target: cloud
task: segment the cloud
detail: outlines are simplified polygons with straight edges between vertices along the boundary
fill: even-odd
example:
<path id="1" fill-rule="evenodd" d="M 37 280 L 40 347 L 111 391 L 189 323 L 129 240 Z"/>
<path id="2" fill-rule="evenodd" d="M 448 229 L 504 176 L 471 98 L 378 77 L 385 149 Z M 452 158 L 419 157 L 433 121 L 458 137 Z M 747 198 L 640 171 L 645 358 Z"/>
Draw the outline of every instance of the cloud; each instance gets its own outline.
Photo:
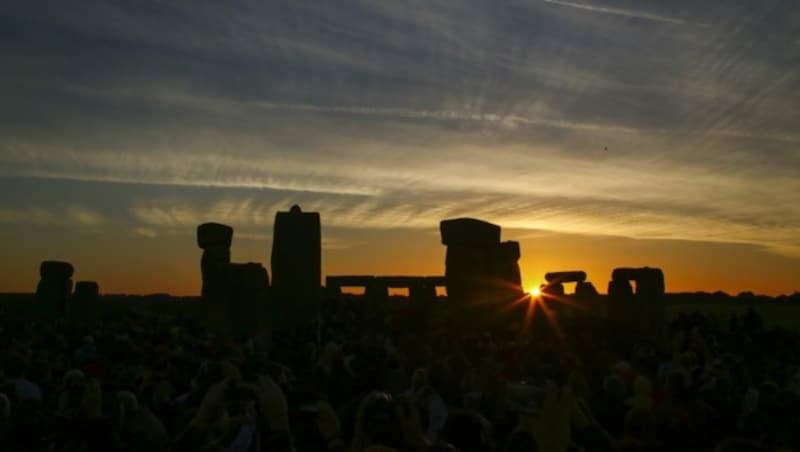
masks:
<path id="1" fill-rule="evenodd" d="M 271 229 L 275 213 L 295 203 L 300 203 L 305 211 L 320 211 L 324 228 L 375 229 L 413 229 L 436 230 L 441 219 L 468 216 L 486 219 L 508 228 L 592 235 L 606 235 L 648 239 L 676 239 L 711 242 L 756 244 L 782 254 L 800 256 L 800 223 L 796 218 L 786 223 L 759 221 L 730 205 L 711 207 L 664 201 L 618 200 L 599 197 L 583 197 L 471 194 L 452 192 L 442 192 L 413 195 L 400 192 L 379 197 L 365 198 L 315 194 L 282 196 L 264 200 L 252 197 L 223 199 L 204 206 L 186 201 L 166 200 L 151 200 L 146 205 L 131 208 L 132 217 L 149 227 L 192 230 L 197 224 L 206 221 L 222 221 L 250 234 L 267 234 Z M 328 243 L 326 248 L 339 249 L 348 244 Z"/>
<path id="2" fill-rule="evenodd" d="M 106 222 L 106 220 L 104 216 L 98 212 L 92 210 L 81 206 L 74 205 L 65 207 L 65 212 L 68 218 L 68 221 L 77 224 L 84 226 L 98 226 Z"/>
<path id="3" fill-rule="evenodd" d="M 690 25 L 702 27 L 709 27 L 712 25 L 701 22 L 696 22 L 667 16 L 655 14 L 644 11 L 603 6 L 559 0 L 541 0 L 546 3 L 588 11 L 600 13 L 653 21 L 678 25 Z"/>
<path id="4" fill-rule="evenodd" d="M 76 205 L 71 205 L 60 208 L 54 208 L 38 206 L 34 206 L 13 208 L 4 208 L 0 209 L 0 223 L 6 223 L 25 224 L 41 226 L 48 226 L 52 225 L 67 226 L 94 227 L 102 225 L 107 221 L 106 217 L 99 212 L 84 206 Z"/>
<path id="5" fill-rule="evenodd" d="M 364 1 L 333 6 L 316 2 L 252 3 L 234 8 L 210 1 L 168 8 L 147 1 L 128 8 L 97 1 L 84 9 L 16 7 L 0 23 L 7 31 L 0 56 L 11 70 L 0 74 L 0 167 L 1 176 L 113 183 L 129 191 L 176 193 L 175 199 L 136 198 L 127 214 L 141 227 L 158 234 L 191 229 L 206 219 L 229 219 L 258 241 L 271 226 L 273 214 L 295 202 L 323 212 L 329 224 L 355 228 L 430 227 L 446 216 L 473 215 L 515 226 L 586 233 L 746 242 L 784 251 L 796 247 L 800 200 L 797 97 L 800 81 L 786 46 L 796 17 L 770 2 L 744 8 L 734 2 L 669 4 L 646 2 L 637 10 L 586 2 L 555 0 L 497 5 L 471 0 L 459 3 L 420 1 L 406 5 Z M 76 224 L 100 226 L 103 218 L 53 205 L 81 205 L 58 197 L 37 208 L 0 209 L 0 222 L 52 224 L 61 216 Z M 204 201 L 179 195 L 203 192 Z"/>
<path id="6" fill-rule="evenodd" d="M 133 229 L 132 234 L 135 236 L 147 238 L 151 239 L 159 236 L 155 229 L 143 227 L 137 227 Z"/>
<path id="7" fill-rule="evenodd" d="M 32 207 L 12 209 L 13 208 L 4 208 L 0 209 L 0 222 L 5 223 L 18 223 L 40 225 L 48 225 L 58 223 L 59 216 L 52 211 L 39 207 L 32 206 Z"/>

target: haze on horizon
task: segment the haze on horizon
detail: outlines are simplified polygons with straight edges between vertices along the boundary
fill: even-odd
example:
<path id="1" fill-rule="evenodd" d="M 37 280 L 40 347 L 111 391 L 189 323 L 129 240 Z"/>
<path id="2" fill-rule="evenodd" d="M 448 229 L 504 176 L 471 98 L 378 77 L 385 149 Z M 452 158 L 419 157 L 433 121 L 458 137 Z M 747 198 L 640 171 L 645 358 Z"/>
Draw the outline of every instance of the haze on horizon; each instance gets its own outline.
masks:
<path id="1" fill-rule="evenodd" d="M 76 280 L 97 280 L 103 292 L 198 294 L 200 286 L 199 255 L 194 236 L 196 224 L 215 220 L 234 226 L 233 260 L 268 263 L 274 214 L 295 204 L 321 213 L 323 226 L 323 274 L 444 274 L 444 248 L 439 242 L 438 221 L 467 215 L 502 225 L 504 240 L 521 240 L 523 278 L 528 287 L 537 285 L 547 270 L 584 269 L 602 292 L 613 267 L 647 265 L 664 268 L 668 291 L 723 290 L 776 294 L 800 291 L 800 32 L 800 5 L 795 1 L 515 0 L 503 3 L 478 1 L 332 2 L 300 1 L 242 2 L 127 2 L 90 0 L 68 5 L 53 1 L 17 2 L 0 7 L 0 241 L 0 292 L 34 291 L 39 261 L 60 258 L 76 265 Z"/>

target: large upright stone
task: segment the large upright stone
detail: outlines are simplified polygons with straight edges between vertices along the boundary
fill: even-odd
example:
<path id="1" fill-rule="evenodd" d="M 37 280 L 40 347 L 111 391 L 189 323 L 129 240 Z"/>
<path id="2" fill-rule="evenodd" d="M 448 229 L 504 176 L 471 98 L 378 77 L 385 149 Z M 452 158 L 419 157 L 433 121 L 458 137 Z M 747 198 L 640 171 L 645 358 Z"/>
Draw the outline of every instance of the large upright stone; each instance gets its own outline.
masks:
<path id="1" fill-rule="evenodd" d="M 99 286 L 97 282 L 93 281 L 79 281 L 75 284 L 75 288 L 73 298 L 78 299 L 82 301 L 96 301 L 99 297 Z"/>
<path id="2" fill-rule="evenodd" d="M 299 206 L 295 205 L 287 212 L 277 212 L 275 220 L 271 258 L 272 278 L 272 301 L 273 324 L 275 329 L 289 329 L 308 324 L 317 317 L 321 295 L 321 226 L 319 212 L 302 212 Z"/>
<path id="3" fill-rule="evenodd" d="M 208 325 L 218 332 L 227 334 L 233 331 L 234 327 L 229 310 L 232 302 L 232 277 L 230 267 L 230 248 L 233 236 L 233 227 L 217 223 L 205 223 L 197 226 L 197 244 L 203 251 L 201 262 L 202 286 L 202 298 Z"/>
<path id="4" fill-rule="evenodd" d="M 468 218 L 459 218 L 440 222 L 440 230 L 443 244 L 447 246 L 445 267 L 445 279 L 447 287 L 448 301 L 459 306 L 461 327 L 481 328 L 489 318 L 498 318 L 505 305 L 522 297 L 521 276 L 518 264 L 520 254 L 518 242 L 500 242 L 501 230 L 499 226 L 480 220 Z"/>
<path id="5" fill-rule="evenodd" d="M 665 289 L 664 276 L 661 269 L 644 267 L 642 268 L 618 268 L 613 271 L 608 294 L 608 316 L 611 321 L 629 329 L 638 331 L 655 339 L 661 339 L 664 331 L 665 297 Z M 634 281 L 636 285 L 635 292 L 629 281 Z"/>
<path id="6" fill-rule="evenodd" d="M 269 278 L 267 270 L 259 263 L 231 263 L 229 267 L 231 283 L 230 306 L 229 310 L 234 332 L 240 336 L 249 337 L 255 334 L 262 333 L 270 329 L 270 319 L 268 310 Z"/>
<path id="7" fill-rule="evenodd" d="M 233 233 L 233 228 L 224 224 L 214 223 L 205 223 L 198 226 L 197 231 L 197 239 L 198 247 L 202 249 L 206 249 L 218 247 L 228 248 L 232 245 Z"/>
<path id="8" fill-rule="evenodd" d="M 58 261 L 43 261 L 40 265 L 40 277 L 43 279 L 49 279 L 53 280 L 58 279 L 71 279 L 74 274 L 74 268 L 70 263 Z"/>
<path id="9" fill-rule="evenodd" d="M 205 223 L 197 226 L 197 242 L 199 247 L 204 250 L 201 260 L 201 268 L 203 283 L 203 294 L 214 289 L 206 286 L 212 285 L 224 275 L 223 267 L 230 263 L 230 247 L 232 243 L 233 233 L 233 228 L 229 226 L 217 223 Z"/>
<path id="10" fill-rule="evenodd" d="M 502 292 L 507 296 L 514 296 L 523 293 L 522 289 L 521 274 L 518 262 L 521 255 L 520 250 L 519 243 L 515 241 L 507 241 L 499 244 L 493 254 L 493 259 L 491 271 L 497 280 L 498 290 Z"/>
<path id="11" fill-rule="evenodd" d="M 72 319 L 79 319 L 85 321 L 92 321 L 97 317 L 96 312 L 98 305 L 100 294 L 98 282 L 93 281 L 79 281 L 75 284 L 74 291 L 66 309 L 67 316 Z"/>
<path id="12" fill-rule="evenodd" d="M 501 234 L 501 230 L 500 226 L 480 220 L 471 218 L 459 218 L 440 221 L 440 230 L 443 244 L 447 246 L 460 244 L 470 246 L 470 247 L 481 244 L 486 245 L 495 245 L 500 242 Z"/>
<path id="13" fill-rule="evenodd" d="M 36 295 L 36 299 L 44 314 L 60 317 L 64 315 L 66 311 L 66 307 L 71 295 L 73 286 L 72 277 L 74 273 L 74 268 L 70 263 L 57 261 L 43 261 L 40 265 L 40 281 L 37 287 Z"/>

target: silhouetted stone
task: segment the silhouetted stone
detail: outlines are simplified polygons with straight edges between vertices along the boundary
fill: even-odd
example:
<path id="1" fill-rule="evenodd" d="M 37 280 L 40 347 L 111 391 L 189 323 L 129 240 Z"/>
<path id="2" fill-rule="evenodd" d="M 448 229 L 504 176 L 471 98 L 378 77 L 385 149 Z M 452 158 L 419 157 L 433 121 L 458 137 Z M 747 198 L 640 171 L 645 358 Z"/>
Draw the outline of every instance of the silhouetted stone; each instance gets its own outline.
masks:
<path id="1" fill-rule="evenodd" d="M 217 223 L 207 223 L 197 226 L 197 244 L 203 251 L 201 262 L 202 288 L 201 292 L 208 325 L 214 330 L 223 334 L 229 334 L 235 329 L 230 313 L 230 308 L 232 301 L 233 280 L 230 265 L 230 246 L 232 242 L 233 228 L 229 226 Z"/>
<path id="2" fill-rule="evenodd" d="M 497 279 L 495 283 L 499 294 L 500 292 L 505 296 L 514 296 L 522 293 L 521 274 L 518 262 L 520 255 L 519 243 L 514 241 L 508 241 L 498 244 L 493 252 L 493 258 L 491 263 L 490 274 Z"/>
<path id="3" fill-rule="evenodd" d="M 74 319 L 79 319 L 83 321 L 93 321 L 97 319 L 98 314 L 97 312 L 100 294 L 99 289 L 99 285 L 93 281 L 78 281 L 75 285 L 73 294 L 66 308 L 66 313 L 69 318 Z"/>
<path id="4" fill-rule="evenodd" d="M 453 219 L 445 220 L 440 223 L 440 228 L 442 244 L 449 246 L 459 244 L 466 244 L 472 246 L 479 244 L 485 244 L 492 245 L 500 242 L 501 232 L 500 226 L 480 220 L 468 218 Z"/>
<path id="5" fill-rule="evenodd" d="M 201 258 L 201 270 L 204 280 L 209 277 L 212 278 L 216 268 L 220 266 L 229 264 L 231 260 L 230 257 L 230 249 L 226 247 L 213 246 L 205 249 Z"/>
<path id="6" fill-rule="evenodd" d="M 575 295 L 582 299 L 587 299 L 596 298 L 599 294 L 597 290 L 594 285 L 590 282 L 586 281 L 579 281 L 576 285 Z"/>
<path id="7" fill-rule="evenodd" d="M 438 276 L 326 276 L 326 289 L 330 297 L 335 298 L 342 293 L 341 287 L 365 287 L 365 298 L 371 302 L 381 302 L 388 300 L 389 288 L 409 288 L 409 300 L 415 303 L 428 303 L 436 300 L 436 286 L 446 287 L 446 277 Z"/>
<path id="8" fill-rule="evenodd" d="M 633 288 L 629 281 L 625 279 L 626 280 L 613 280 L 609 282 L 608 291 L 609 297 L 614 298 L 625 298 L 633 296 Z"/>
<path id="9" fill-rule="evenodd" d="M 201 270 L 203 285 L 202 291 L 204 298 L 206 294 L 210 289 L 208 285 L 222 279 L 225 275 L 223 270 L 226 265 L 230 263 L 230 247 L 232 242 L 233 232 L 233 228 L 229 226 L 217 223 L 205 223 L 197 226 L 197 242 L 199 247 L 204 250 L 201 259 Z"/>
<path id="10" fill-rule="evenodd" d="M 388 300 L 389 294 L 388 286 L 383 282 L 377 281 L 373 278 L 369 285 L 365 286 L 365 292 L 364 294 L 367 300 L 371 302 L 383 302 Z"/>
<path id="11" fill-rule="evenodd" d="M 493 278 L 491 269 L 492 247 L 479 245 L 471 246 L 460 244 L 448 245 L 446 252 L 445 277 L 447 282 L 448 298 L 455 303 L 464 304 L 474 304 L 486 299 L 491 288 Z"/>
<path id="12" fill-rule="evenodd" d="M 609 292 L 608 309 L 609 319 L 631 329 L 636 329 L 652 337 L 657 340 L 662 336 L 664 327 L 664 314 L 665 288 L 663 271 L 657 268 L 643 267 L 645 268 L 617 268 L 612 273 L 612 280 L 609 284 Z M 634 294 L 630 281 L 636 281 L 636 289 Z"/>
<path id="13" fill-rule="evenodd" d="M 563 284 L 559 283 L 553 283 L 542 286 L 542 292 L 555 296 L 562 296 L 565 294 L 565 290 Z"/>
<path id="14" fill-rule="evenodd" d="M 430 303 L 436 300 L 436 291 L 435 287 L 424 282 L 424 280 L 418 284 L 411 285 L 409 288 L 409 301 L 412 303 L 421 304 Z"/>
<path id="15" fill-rule="evenodd" d="M 60 317 L 65 314 L 68 301 L 71 298 L 73 283 L 71 278 L 74 273 L 74 268 L 70 263 L 55 261 L 43 261 L 40 265 L 40 280 L 37 286 L 36 299 L 43 315 Z"/>
<path id="16" fill-rule="evenodd" d="M 360 275 L 356 276 L 326 276 L 326 288 L 333 293 L 338 294 L 342 293 L 341 287 L 362 287 L 367 288 L 372 284 L 375 278 L 374 276 L 367 276 Z"/>
<path id="17" fill-rule="evenodd" d="M 499 254 L 504 261 L 512 262 L 516 262 L 520 259 L 521 255 L 520 247 L 519 242 L 515 241 L 506 241 L 499 244 Z"/>
<path id="18" fill-rule="evenodd" d="M 432 287 L 435 292 L 437 287 L 442 287 L 446 290 L 446 278 L 443 276 L 425 276 L 425 280 L 428 286 Z"/>
<path id="19" fill-rule="evenodd" d="M 545 274 L 545 280 L 550 283 L 551 282 L 558 282 L 562 283 L 575 282 L 582 282 L 586 280 L 586 273 L 582 271 L 561 271 L 559 272 L 550 272 Z"/>
<path id="20" fill-rule="evenodd" d="M 457 304 L 460 318 L 455 321 L 462 328 L 483 328 L 491 318 L 497 318 L 497 313 L 505 310 L 499 305 L 510 304 L 522 296 L 521 276 L 518 263 L 520 254 L 518 242 L 500 242 L 501 231 L 499 226 L 476 219 L 466 218 L 441 221 L 440 228 L 443 244 L 447 245 L 445 275 L 449 302 Z"/>
<path id="21" fill-rule="evenodd" d="M 231 284 L 230 306 L 229 310 L 235 334 L 250 336 L 254 334 L 266 331 L 270 328 L 269 305 L 269 276 L 267 270 L 259 263 L 229 264 Z"/>
<path id="22" fill-rule="evenodd" d="M 70 263 L 58 261 L 43 261 L 40 265 L 40 277 L 44 279 L 71 279 L 74 273 L 74 268 Z"/>
<path id="23" fill-rule="evenodd" d="M 273 284 L 273 304 L 274 324 L 276 328 L 291 329 L 302 324 L 306 324 L 315 319 L 318 313 L 321 294 L 321 226 L 319 213 L 303 213 L 299 206 L 295 205 L 287 212 L 278 212 L 275 219 L 271 260 Z"/>
<path id="24" fill-rule="evenodd" d="M 224 224 L 214 223 L 205 223 L 197 226 L 197 242 L 199 248 L 204 249 L 211 247 L 215 247 L 230 248 L 233 237 L 233 228 Z"/>
<path id="25" fill-rule="evenodd" d="M 97 282 L 93 281 L 80 281 L 75 284 L 73 298 L 82 300 L 86 300 L 95 301 L 99 296 L 99 286 Z"/>

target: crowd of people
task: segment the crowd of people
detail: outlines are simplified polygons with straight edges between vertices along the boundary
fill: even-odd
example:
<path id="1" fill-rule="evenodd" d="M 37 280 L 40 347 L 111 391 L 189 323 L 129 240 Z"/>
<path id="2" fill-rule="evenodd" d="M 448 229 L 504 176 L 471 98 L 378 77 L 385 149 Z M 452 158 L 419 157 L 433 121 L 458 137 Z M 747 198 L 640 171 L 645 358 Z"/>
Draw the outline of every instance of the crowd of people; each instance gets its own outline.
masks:
<path id="1" fill-rule="evenodd" d="M 0 311 L 0 451 L 216 451 L 249 452 L 292 451 L 475 451 L 800 451 L 800 333 L 765 328 L 755 311 L 736 317 L 684 315 L 669 324 L 664 340 L 650 341 L 590 315 L 544 315 L 541 308 L 532 321 L 510 319 L 479 330 L 445 325 L 451 307 L 440 301 L 425 309 L 408 310 L 403 301 L 375 304 L 355 299 L 325 303 L 318 324 L 306 330 L 238 339 L 218 337 L 190 316 L 160 314 L 145 310 L 130 309 L 110 314 L 96 324 L 24 318 Z"/>

